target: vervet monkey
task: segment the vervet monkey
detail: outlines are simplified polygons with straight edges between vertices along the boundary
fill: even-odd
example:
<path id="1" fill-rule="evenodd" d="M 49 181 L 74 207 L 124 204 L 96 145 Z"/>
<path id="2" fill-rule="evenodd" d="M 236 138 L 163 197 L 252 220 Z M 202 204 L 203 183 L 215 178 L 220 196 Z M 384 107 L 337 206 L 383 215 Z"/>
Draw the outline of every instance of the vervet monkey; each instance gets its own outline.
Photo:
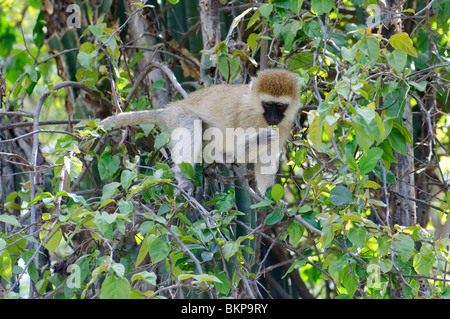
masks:
<path id="1" fill-rule="evenodd" d="M 255 178 L 260 195 L 264 195 L 266 190 L 274 184 L 280 153 L 287 140 L 300 104 L 300 93 L 296 76 L 289 71 L 278 69 L 270 69 L 259 72 L 250 84 L 228 84 L 214 85 L 189 94 L 187 98 L 170 103 L 167 108 L 154 110 L 127 112 L 106 118 L 99 124 L 104 127 L 146 124 L 154 124 L 166 127 L 171 133 L 171 151 L 174 164 L 173 171 L 180 187 L 187 191 L 192 191 L 192 184 L 181 172 L 178 164 L 187 162 L 193 165 L 203 159 L 230 164 L 235 163 L 255 163 Z M 276 129 L 270 128 L 277 125 Z"/>

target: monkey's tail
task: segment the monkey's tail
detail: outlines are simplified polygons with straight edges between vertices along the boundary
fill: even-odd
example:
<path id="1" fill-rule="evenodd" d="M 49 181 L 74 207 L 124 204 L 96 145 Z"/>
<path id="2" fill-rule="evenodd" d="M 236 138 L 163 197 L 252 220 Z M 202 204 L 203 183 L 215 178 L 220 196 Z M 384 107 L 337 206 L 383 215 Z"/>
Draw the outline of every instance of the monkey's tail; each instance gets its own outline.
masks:
<path id="1" fill-rule="evenodd" d="M 165 121 L 167 109 L 159 109 L 157 110 L 147 110 L 143 111 L 129 112 L 121 113 L 117 115 L 108 117 L 99 124 L 105 128 L 113 126 L 122 126 L 133 125 L 146 124 L 165 125 Z"/>

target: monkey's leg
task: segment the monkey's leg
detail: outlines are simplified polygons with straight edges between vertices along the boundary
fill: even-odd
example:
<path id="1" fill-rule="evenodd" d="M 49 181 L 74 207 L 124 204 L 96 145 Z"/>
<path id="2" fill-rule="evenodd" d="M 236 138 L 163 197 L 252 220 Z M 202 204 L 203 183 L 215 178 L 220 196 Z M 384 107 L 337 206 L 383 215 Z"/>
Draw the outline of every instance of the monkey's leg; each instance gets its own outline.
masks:
<path id="1" fill-rule="evenodd" d="M 258 190 L 261 195 L 264 196 L 266 191 L 269 187 L 273 186 L 275 182 L 275 175 L 278 169 L 278 158 L 273 157 L 271 163 L 255 163 L 254 172 Z"/>
<path id="2" fill-rule="evenodd" d="M 185 162 L 194 166 L 196 162 L 201 161 L 202 137 L 202 124 L 200 119 L 195 115 L 186 111 L 179 113 L 175 122 L 180 126 L 168 128 L 171 130 L 171 146 L 173 166 L 172 169 L 174 176 L 178 180 L 179 187 L 190 194 L 193 190 L 193 184 L 191 180 L 184 176 L 179 166 L 181 164 Z"/>

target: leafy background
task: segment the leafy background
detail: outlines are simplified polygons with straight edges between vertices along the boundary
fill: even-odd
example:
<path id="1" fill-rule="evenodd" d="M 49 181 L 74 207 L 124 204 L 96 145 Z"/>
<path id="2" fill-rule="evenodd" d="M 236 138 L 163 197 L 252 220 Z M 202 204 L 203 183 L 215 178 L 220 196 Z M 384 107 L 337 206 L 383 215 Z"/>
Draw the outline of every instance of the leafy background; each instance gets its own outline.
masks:
<path id="1" fill-rule="evenodd" d="M 0 297 L 10 298 L 449 298 L 448 280 L 449 236 L 448 158 L 449 2 L 410 0 L 387 5 L 373 1 L 279 0 L 257 3 L 250 1 L 150 1 L 143 3 L 104 1 L 77 2 L 79 13 L 66 1 L 16 1 L 2 1 L 0 12 L 0 96 L 2 100 L 0 116 Z M 107 132 L 98 126 L 99 120 L 113 113 L 162 107 L 169 101 L 208 84 L 246 82 L 259 68 L 286 67 L 298 75 L 301 86 L 301 107 L 274 186 L 262 198 L 252 193 L 251 166 L 231 169 L 213 164 L 180 167 L 185 175 L 194 181 L 196 193 L 175 195 L 177 187 L 170 170 L 169 132 L 151 124 Z"/>

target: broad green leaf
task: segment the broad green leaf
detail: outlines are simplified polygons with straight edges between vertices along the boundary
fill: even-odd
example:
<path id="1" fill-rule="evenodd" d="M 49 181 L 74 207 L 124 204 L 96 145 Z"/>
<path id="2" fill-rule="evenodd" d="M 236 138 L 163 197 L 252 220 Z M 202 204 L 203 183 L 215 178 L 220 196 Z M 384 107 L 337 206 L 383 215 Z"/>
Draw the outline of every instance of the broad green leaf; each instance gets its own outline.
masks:
<path id="1" fill-rule="evenodd" d="M 356 140 L 358 144 L 362 149 L 365 155 L 368 151 L 374 142 L 374 137 L 371 135 L 367 133 L 365 126 L 357 124 L 356 122 L 353 122 L 352 125 L 355 130 L 355 132 Z"/>
<path id="2" fill-rule="evenodd" d="M 279 209 L 272 212 L 268 215 L 266 217 L 264 221 L 265 224 L 268 225 L 273 225 L 277 223 L 282 220 L 284 216 L 284 211 L 281 209 Z"/>
<path id="3" fill-rule="evenodd" d="M 216 277 L 217 276 L 206 274 L 202 274 L 200 275 L 194 275 L 193 278 L 194 279 L 198 282 L 200 283 L 205 281 L 208 282 L 216 282 L 220 283 L 222 281 Z"/>
<path id="4" fill-rule="evenodd" d="M 397 234 L 393 239 L 392 246 L 394 250 L 400 257 L 403 262 L 405 262 L 411 257 L 412 253 L 414 250 L 414 242 L 412 238 L 404 234 Z"/>
<path id="5" fill-rule="evenodd" d="M 330 191 L 330 202 L 335 206 L 347 205 L 348 204 L 354 201 L 354 197 L 352 193 L 352 192 L 345 187 L 340 185 L 339 185 L 335 187 Z"/>
<path id="6" fill-rule="evenodd" d="M 251 209 L 262 208 L 260 207 L 265 207 L 269 206 L 274 203 L 273 200 L 267 199 L 265 199 L 257 203 L 250 206 Z"/>
<path id="7" fill-rule="evenodd" d="M 110 183 L 105 185 L 102 190 L 102 197 L 100 201 L 100 203 L 104 203 L 104 202 L 112 197 L 116 192 L 121 183 L 118 182 L 112 182 Z"/>
<path id="8" fill-rule="evenodd" d="M 390 272 L 393 266 L 391 259 L 381 259 L 379 262 L 379 266 L 381 271 L 385 273 Z"/>
<path id="9" fill-rule="evenodd" d="M 394 69 L 397 73 L 401 73 L 404 69 L 407 61 L 407 56 L 406 52 L 402 49 L 397 49 L 392 52 L 386 52 L 386 56 L 389 63 L 391 67 L 395 68 Z"/>
<path id="10" fill-rule="evenodd" d="M 356 109 L 358 113 L 364 121 L 366 125 L 369 125 L 371 121 L 375 119 L 375 110 L 369 107 L 365 107 L 363 108 L 356 108 Z"/>
<path id="11" fill-rule="evenodd" d="M 342 283 L 345 289 L 346 289 L 349 296 L 353 296 L 358 288 L 358 284 L 355 280 L 354 275 L 352 272 L 348 271 L 346 272 L 344 272 L 342 279 Z"/>
<path id="12" fill-rule="evenodd" d="M 377 189 L 381 187 L 379 184 L 373 181 L 369 180 L 368 180 L 363 183 L 362 187 L 365 188 Z"/>
<path id="13" fill-rule="evenodd" d="M 364 223 L 364 221 L 359 214 L 347 214 L 340 217 L 342 222 L 346 221 L 359 222 Z"/>
<path id="14" fill-rule="evenodd" d="M 293 219 L 287 228 L 288 233 L 292 243 L 294 245 L 299 242 L 303 235 L 304 229 L 304 228 L 299 222 L 294 219 Z"/>
<path id="15" fill-rule="evenodd" d="M 299 166 L 304 162 L 307 156 L 307 149 L 303 147 L 296 151 L 294 160 L 296 165 Z"/>
<path id="16" fill-rule="evenodd" d="M 155 140 L 154 147 L 155 149 L 159 149 L 166 145 L 169 141 L 170 137 L 170 133 L 169 132 L 164 130 L 157 136 Z"/>
<path id="17" fill-rule="evenodd" d="M 312 9 L 319 15 L 321 15 L 325 13 L 329 13 L 334 6 L 334 1 L 332 0 L 312 0 L 311 3 Z"/>
<path id="18" fill-rule="evenodd" d="M 0 275 L 5 281 L 9 283 L 12 277 L 12 264 L 10 254 L 8 250 L 4 250 L 0 255 Z"/>
<path id="19" fill-rule="evenodd" d="M 151 88 L 150 88 L 152 93 L 156 90 L 161 90 L 166 91 L 165 84 L 165 80 L 163 79 L 159 79 L 152 83 Z"/>
<path id="20" fill-rule="evenodd" d="M 149 253 L 151 260 L 152 264 L 155 264 L 165 259 L 169 254 L 171 249 L 169 243 L 168 245 L 167 241 L 162 238 L 157 238 L 151 242 L 149 249 Z"/>
<path id="21" fill-rule="evenodd" d="M 22 227 L 22 226 L 16 218 L 15 216 L 11 215 L 1 214 L 0 217 L 0 222 L 6 223 L 11 225 L 15 227 Z"/>
<path id="22" fill-rule="evenodd" d="M 214 273 L 216 277 L 221 281 L 219 282 L 215 282 L 214 285 L 220 293 L 226 296 L 230 293 L 231 289 L 231 285 L 229 280 L 227 274 L 219 269 L 215 268 L 214 269 Z"/>
<path id="23" fill-rule="evenodd" d="M 103 281 L 101 289 L 100 299 L 129 299 L 131 291 L 131 286 L 128 280 L 123 278 L 119 278 L 114 276 L 109 276 Z"/>
<path id="24" fill-rule="evenodd" d="M 416 271 L 421 275 L 425 276 L 429 276 L 434 265 L 435 261 L 435 253 L 432 245 L 428 243 L 424 243 L 421 247 L 419 254 L 416 254 L 413 261 L 413 266 Z"/>
<path id="25" fill-rule="evenodd" d="M 412 56 L 414 57 L 418 57 L 416 49 L 415 49 L 412 41 L 407 33 L 403 32 L 396 34 L 394 34 L 390 39 L 390 44 L 396 49 L 400 49 L 404 50 L 407 54 Z"/>
<path id="26" fill-rule="evenodd" d="M 121 278 L 123 278 L 125 274 L 125 266 L 123 264 L 114 262 L 111 266 L 111 269 L 114 270 L 115 274 Z"/>
<path id="27" fill-rule="evenodd" d="M 348 232 L 348 239 L 356 246 L 360 248 L 364 247 L 365 245 L 365 241 L 367 234 L 367 230 L 363 227 L 356 227 L 358 228 L 352 227 Z"/>
<path id="28" fill-rule="evenodd" d="M 377 164 L 378 160 L 382 157 L 383 153 L 383 150 L 378 148 L 372 148 L 368 151 L 367 155 L 363 155 L 358 163 L 358 167 L 361 173 L 361 174 L 365 175 L 373 171 L 373 170 Z"/>
<path id="29" fill-rule="evenodd" d="M 137 175 L 137 172 L 135 171 L 124 170 L 122 172 L 120 181 L 122 186 L 125 191 L 129 191 L 128 190 L 133 180 Z"/>
<path id="30" fill-rule="evenodd" d="M 277 202 L 283 197 L 284 193 L 284 187 L 279 184 L 275 184 L 272 188 L 270 194 L 272 198 L 275 202 Z"/>
<path id="31" fill-rule="evenodd" d="M 222 246 L 222 250 L 224 257 L 227 261 L 233 256 L 235 255 L 239 248 L 239 241 L 229 241 Z"/>
<path id="32" fill-rule="evenodd" d="M 319 124 L 319 117 L 317 113 L 318 112 L 311 112 L 308 117 L 308 120 L 310 124 L 308 131 L 309 135 L 309 138 L 314 147 L 314 148 L 319 149 L 319 148 L 322 143 L 322 132 L 323 126 Z"/>
<path id="33" fill-rule="evenodd" d="M 392 148 L 399 153 L 405 156 L 407 156 L 406 140 L 404 136 L 397 128 L 393 128 L 391 132 L 388 137 L 388 140 Z"/>
<path id="34" fill-rule="evenodd" d="M 96 57 L 98 52 L 94 51 L 90 53 L 89 54 L 85 52 L 79 52 L 77 56 L 77 59 L 81 66 L 88 70 L 89 71 L 93 71 L 94 64 L 94 60 Z"/>
<path id="35" fill-rule="evenodd" d="M 131 279 L 132 282 L 136 280 L 142 280 L 149 284 L 156 285 L 156 282 L 157 278 L 154 272 L 151 272 L 143 271 L 133 275 Z"/>
<path id="36" fill-rule="evenodd" d="M 137 268 L 147 255 L 149 253 L 149 249 L 150 245 L 155 238 L 155 235 L 147 235 L 144 239 L 141 244 L 141 247 L 139 251 L 138 255 L 136 259 L 136 265 L 135 267 Z"/>
<path id="37" fill-rule="evenodd" d="M 49 252 L 54 253 L 54 252 L 59 245 L 61 241 L 62 237 L 62 232 L 60 228 L 58 226 L 57 230 L 52 232 L 45 240 L 43 244 L 44 246 Z M 47 235 L 46 231 L 40 233 L 41 238 L 42 240 L 45 235 Z"/>
<path id="38" fill-rule="evenodd" d="M 306 258 L 304 259 L 299 259 L 294 262 L 282 277 L 282 280 L 285 277 L 295 269 L 299 269 L 297 270 L 300 271 L 301 267 L 307 263 L 308 261 L 308 259 Z"/>
<path id="39" fill-rule="evenodd" d="M 367 53 L 371 61 L 375 61 L 380 55 L 380 48 L 378 40 L 374 37 L 368 37 L 366 40 L 367 49 Z"/>
<path id="40" fill-rule="evenodd" d="M 190 163 L 184 162 L 180 164 L 178 164 L 178 165 L 183 175 L 188 178 L 192 180 L 193 180 L 195 176 L 195 172 L 193 167 Z"/>
<path id="41" fill-rule="evenodd" d="M 270 4 L 264 4 L 260 6 L 259 11 L 263 17 L 268 18 L 273 10 L 273 5 L 269 3 Z"/>
<path id="42" fill-rule="evenodd" d="M 122 199 L 121 199 L 118 204 L 119 209 L 120 213 L 126 217 L 133 212 L 134 208 L 134 207 L 133 203 L 129 201 L 125 201 Z"/>
<path id="43" fill-rule="evenodd" d="M 120 158 L 116 155 L 114 155 L 114 156 L 107 152 L 104 152 L 100 157 L 96 157 L 98 158 L 98 169 L 100 176 L 102 180 L 109 178 L 113 179 L 120 171 Z"/>
<path id="44" fill-rule="evenodd" d="M 424 92 L 425 91 L 428 84 L 428 82 L 426 81 L 422 81 L 418 83 L 413 81 L 409 81 L 408 83 L 419 91 L 422 92 Z"/>
<path id="45" fill-rule="evenodd" d="M 321 242 L 324 248 L 325 247 L 331 243 L 334 238 L 334 234 L 333 225 L 327 225 L 322 229 Z"/>

